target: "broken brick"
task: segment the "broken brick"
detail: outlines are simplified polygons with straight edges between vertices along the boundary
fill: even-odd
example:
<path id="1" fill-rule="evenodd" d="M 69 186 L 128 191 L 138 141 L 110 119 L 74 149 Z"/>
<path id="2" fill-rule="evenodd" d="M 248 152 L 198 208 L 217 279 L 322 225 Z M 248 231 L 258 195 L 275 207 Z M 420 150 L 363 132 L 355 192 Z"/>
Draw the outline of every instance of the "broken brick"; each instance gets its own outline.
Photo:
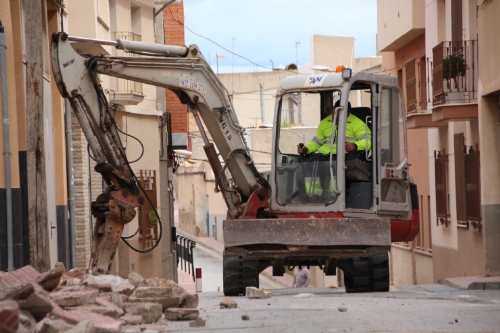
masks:
<path id="1" fill-rule="evenodd" d="M 0 332 L 10 333 L 14 333 L 18 330 L 19 324 L 19 307 L 16 301 L 11 300 L 8 300 L 0 302 Z"/>

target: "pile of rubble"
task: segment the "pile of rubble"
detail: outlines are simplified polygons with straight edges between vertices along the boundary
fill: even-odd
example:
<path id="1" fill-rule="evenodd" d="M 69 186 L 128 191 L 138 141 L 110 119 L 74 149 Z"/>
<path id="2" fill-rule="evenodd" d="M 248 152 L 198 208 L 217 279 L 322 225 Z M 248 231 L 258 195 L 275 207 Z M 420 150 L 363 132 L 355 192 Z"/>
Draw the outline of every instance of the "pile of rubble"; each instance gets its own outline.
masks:
<path id="1" fill-rule="evenodd" d="M 171 280 L 156 278 L 145 279 L 135 273 L 130 274 L 128 280 L 112 275 L 93 276 L 75 269 L 65 272 L 64 265 L 60 264 L 48 272 L 40 273 L 30 266 L 6 273 L 0 271 L 0 332 L 13 333 L 56 333 L 60 332 L 83 333 L 99 332 L 112 333 L 116 332 L 139 333 L 147 330 L 153 332 L 162 332 L 168 321 L 183 320 L 198 320 L 192 323 L 204 322 L 198 316 L 198 294 L 191 294 Z"/>

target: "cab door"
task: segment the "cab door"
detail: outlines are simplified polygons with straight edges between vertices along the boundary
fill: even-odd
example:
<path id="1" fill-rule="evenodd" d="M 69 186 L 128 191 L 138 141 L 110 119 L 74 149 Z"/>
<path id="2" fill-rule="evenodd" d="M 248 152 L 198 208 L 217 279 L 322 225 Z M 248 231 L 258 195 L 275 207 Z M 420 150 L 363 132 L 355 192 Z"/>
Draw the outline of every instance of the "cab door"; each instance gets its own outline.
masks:
<path id="1" fill-rule="evenodd" d="M 377 164 L 379 180 L 378 184 L 378 213 L 392 215 L 404 215 L 409 213 L 411 208 L 410 199 L 409 181 L 407 151 L 406 122 L 404 106 L 402 94 L 399 88 L 395 86 L 381 85 L 379 90 L 378 107 L 379 112 L 377 122 L 378 134 L 377 155 L 378 159 Z"/>

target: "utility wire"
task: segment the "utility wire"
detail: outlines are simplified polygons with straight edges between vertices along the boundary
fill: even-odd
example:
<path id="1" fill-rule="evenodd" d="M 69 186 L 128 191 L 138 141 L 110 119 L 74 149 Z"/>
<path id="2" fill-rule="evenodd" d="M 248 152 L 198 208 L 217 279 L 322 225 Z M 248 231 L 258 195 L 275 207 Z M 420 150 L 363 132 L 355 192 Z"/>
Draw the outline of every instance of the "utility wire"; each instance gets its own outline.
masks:
<path id="1" fill-rule="evenodd" d="M 207 37 L 201 35 L 197 33 L 192 30 L 182 22 L 175 17 L 170 7 L 165 8 L 170 11 L 172 18 L 185 28 L 195 35 L 204 39 L 205 39 L 221 48 L 226 51 L 236 56 L 245 60 L 258 67 L 273 70 L 276 69 L 271 67 L 261 65 L 256 63 L 249 59 L 243 56 L 233 52 L 214 41 Z M 303 73 L 299 73 L 297 67 L 297 71 L 287 70 L 288 69 L 283 69 L 283 71 L 291 72 L 295 74 L 299 74 L 310 75 L 310 74 Z"/>

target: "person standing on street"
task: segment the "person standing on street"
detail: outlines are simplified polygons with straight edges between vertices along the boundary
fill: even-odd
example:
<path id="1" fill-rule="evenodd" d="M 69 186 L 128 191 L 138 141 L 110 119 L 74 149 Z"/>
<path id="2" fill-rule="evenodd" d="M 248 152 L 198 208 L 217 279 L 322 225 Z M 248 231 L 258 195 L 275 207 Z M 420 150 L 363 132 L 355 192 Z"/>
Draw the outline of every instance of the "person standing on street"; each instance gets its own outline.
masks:
<path id="1" fill-rule="evenodd" d="M 298 288 L 307 287 L 310 282 L 310 274 L 307 268 L 300 265 L 299 265 L 297 269 L 295 270 L 294 275 L 293 284 L 293 288 Z"/>

